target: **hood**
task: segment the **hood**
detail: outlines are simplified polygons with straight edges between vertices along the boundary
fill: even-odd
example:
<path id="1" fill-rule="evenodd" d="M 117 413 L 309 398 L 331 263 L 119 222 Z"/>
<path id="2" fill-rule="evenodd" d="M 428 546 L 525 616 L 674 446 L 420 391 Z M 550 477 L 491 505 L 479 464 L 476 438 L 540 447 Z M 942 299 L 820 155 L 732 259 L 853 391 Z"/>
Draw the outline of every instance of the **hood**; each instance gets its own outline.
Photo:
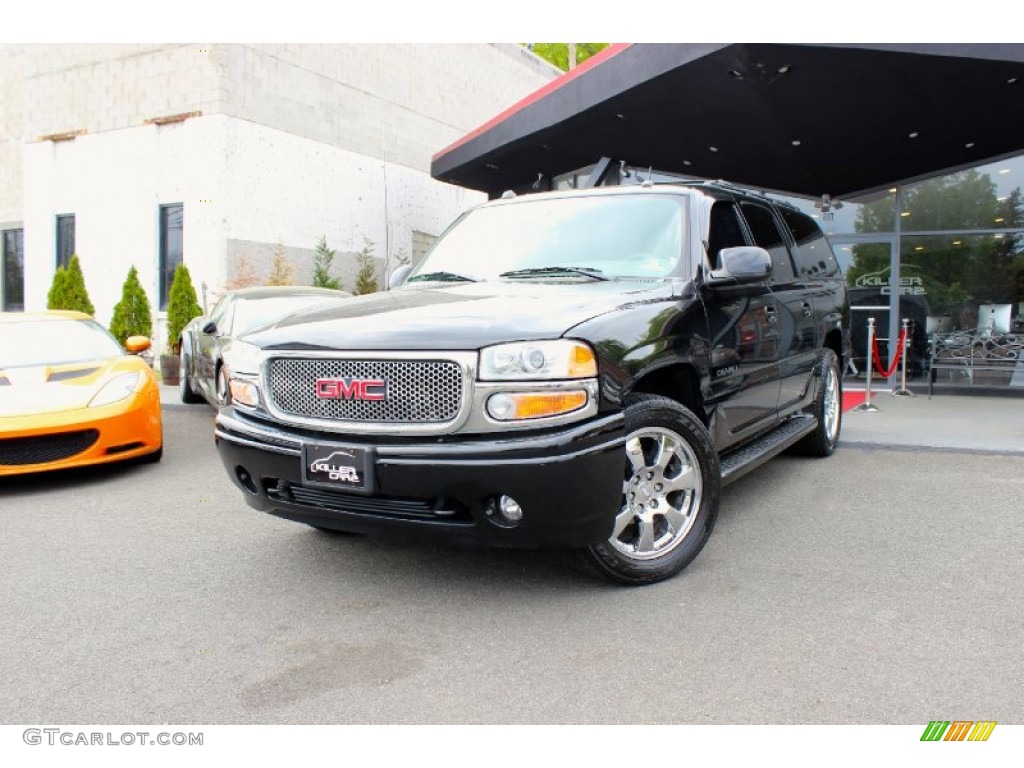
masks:
<path id="1" fill-rule="evenodd" d="M 0 417 L 22 417 L 85 408 L 111 376 L 132 369 L 117 365 L 118 359 L 100 359 L 96 360 L 49 366 L 27 366 L 0 370 Z"/>
<path id="2" fill-rule="evenodd" d="M 327 308 L 316 308 L 289 316 L 243 339 L 265 349 L 319 349 L 466 350 L 509 341 L 557 338 L 580 323 L 626 305 L 671 300 L 675 281 L 661 279 L 653 280 L 620 280 L 576 282 L 531 280 L 449 284 L 412 284 L 390 291 L 345 300 Z"/>

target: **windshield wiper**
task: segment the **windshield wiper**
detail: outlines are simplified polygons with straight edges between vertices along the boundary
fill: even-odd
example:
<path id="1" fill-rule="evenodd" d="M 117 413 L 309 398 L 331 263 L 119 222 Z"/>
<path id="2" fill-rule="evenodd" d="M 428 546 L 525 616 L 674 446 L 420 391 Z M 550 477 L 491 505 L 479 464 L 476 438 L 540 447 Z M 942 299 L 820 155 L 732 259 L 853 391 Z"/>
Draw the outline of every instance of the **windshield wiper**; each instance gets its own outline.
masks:
<path id="1" fill-rule="evenodd" d="M 479 282 L 480 278 L 447 271 L 435 271 L 416 275 L 408 279 L 407 282 L 422 281 L 461 282 Z"/>
<path id="2" fill-rule="evenodd" d="M 567 274 L 578 274 L 586 276 L 596 280 L 608 280 L 609 278 L 603 275 L 601 270 L 588 267 L 566 266 L 549 266 L 547 267 L 539 267 L 514 270 L 501 273 L 499 277 L 516 277 L 540 275 Z"/>

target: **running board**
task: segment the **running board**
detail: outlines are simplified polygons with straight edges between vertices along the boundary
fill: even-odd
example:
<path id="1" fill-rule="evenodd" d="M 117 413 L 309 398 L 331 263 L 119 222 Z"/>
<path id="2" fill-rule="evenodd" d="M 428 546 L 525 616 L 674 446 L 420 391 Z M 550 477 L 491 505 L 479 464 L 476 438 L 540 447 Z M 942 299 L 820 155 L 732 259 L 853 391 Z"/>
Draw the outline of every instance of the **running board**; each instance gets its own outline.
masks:
<path id="1" fill-rule="evenodd" d="M 722 485 L 728 485 L 788 448 L 817 428 L 817 420 L 814 416 L 804 415 L 791 418 L 784 422 L 773 430 L 733 453 L 730 453 L 720 459 Z"/>

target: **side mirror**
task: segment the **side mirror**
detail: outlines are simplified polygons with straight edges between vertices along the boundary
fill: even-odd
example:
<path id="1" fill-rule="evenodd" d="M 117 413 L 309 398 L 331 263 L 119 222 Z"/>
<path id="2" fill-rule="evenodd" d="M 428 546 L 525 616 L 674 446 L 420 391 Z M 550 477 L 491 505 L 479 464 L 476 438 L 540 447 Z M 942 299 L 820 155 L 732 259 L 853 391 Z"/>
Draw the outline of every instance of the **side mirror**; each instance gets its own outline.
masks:
<path id="1" fill-rule="evenodd" d="M 388 282 L 388 289 L 390 290 L 398 287 L 403 284 L 412 269 L 412 265 L 402 265 L 393 271 L 390 276 Z"/>
<path id="2" fill-rule="evenodd" d="M 132 354 L 138 354 L 145 351 L 151 347 L 151 341 L 148 337 L 136 335 L 128 337 L 125 344 L 125 350 Z"/>
<path id="3" fill-rule="evenodd" d="M 770 254 L 763 248 L 751 246 L 741 246 L 722 249 L 718 255 L 719 267 L 710 272 L 707 282 L 711 285 L 744 284 L 761 282 L 766 280 L 770 277 L 772 270 L 772 263 Z"/>
<path id="4" fill-rule="evenodd" d="M 209 335 L 214 335 L 217 331 L 217 327 L 215 321 L 209 320 L 202 326 L 201 330 L 204 334 Z"/>

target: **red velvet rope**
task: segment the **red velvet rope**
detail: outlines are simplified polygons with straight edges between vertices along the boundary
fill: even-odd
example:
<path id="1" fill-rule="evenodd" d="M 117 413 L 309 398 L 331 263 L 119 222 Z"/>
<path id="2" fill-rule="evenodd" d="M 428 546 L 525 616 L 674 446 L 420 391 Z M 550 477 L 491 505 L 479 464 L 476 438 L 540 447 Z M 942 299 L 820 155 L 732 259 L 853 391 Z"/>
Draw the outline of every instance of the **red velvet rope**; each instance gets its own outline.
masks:
<path id="1" fill-rule="evenodd" d="M 878 338 L 874 337 L 873 341 L 874 361 L 875 367 L 880 376 L 885 377 L 891 376 L 896 370 L 903 351 L 906 338 L 906 331 L 905 329 L 900 332 L 896 354 L 889 369 L 884 371 L 880 366 L 880 354 L 878 344 Z"/>

